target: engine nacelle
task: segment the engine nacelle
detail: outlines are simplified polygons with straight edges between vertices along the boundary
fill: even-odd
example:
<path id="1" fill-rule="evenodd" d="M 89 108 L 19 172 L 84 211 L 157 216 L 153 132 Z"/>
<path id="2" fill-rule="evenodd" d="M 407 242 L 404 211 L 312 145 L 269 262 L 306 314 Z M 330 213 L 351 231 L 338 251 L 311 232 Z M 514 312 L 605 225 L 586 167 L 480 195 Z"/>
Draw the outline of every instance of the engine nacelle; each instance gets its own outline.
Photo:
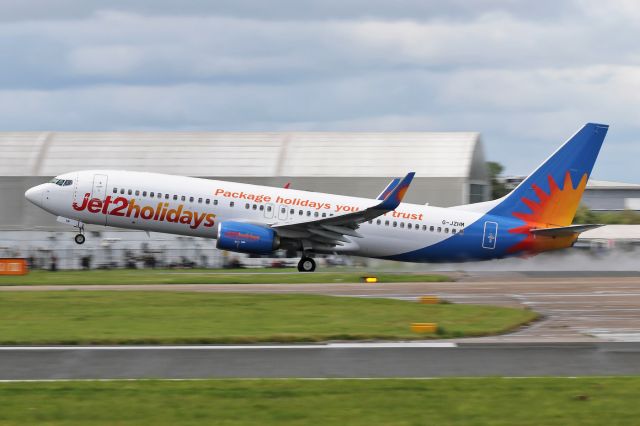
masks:
<path id="1" fill-rule="evenodd" d="M 257 254 L 268 254 L 279 248 L 280 240 L 277 234 L 271 229 L 264 227 L 246 223 L 230 221 L 219 223 L 218 227 L 216 248 L 220 249 L 242 253 Z"/>

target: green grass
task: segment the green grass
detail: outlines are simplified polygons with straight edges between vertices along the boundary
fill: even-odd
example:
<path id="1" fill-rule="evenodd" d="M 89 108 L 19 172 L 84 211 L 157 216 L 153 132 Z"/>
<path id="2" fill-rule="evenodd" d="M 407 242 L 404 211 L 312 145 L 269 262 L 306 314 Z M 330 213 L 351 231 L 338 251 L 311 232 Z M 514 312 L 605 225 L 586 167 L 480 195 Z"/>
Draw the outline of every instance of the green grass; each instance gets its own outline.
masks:
<path id="1" fill-rule="evenodd" d="M 327 272 L 301 273 L 288 269 L 281 270 L 275 269 L 261 269 L 257 270 L 238 270 L 230 271 L 218 270 L 214 271 L 208 270 L 102 270 L 80 271 L 33 271 L 24 276 L 0 276 L 0 285 L 6 286 L 15 285 L 105 285 L 116 284 L 120 285 L 135 284 L 263 284 L 286 283 L 294 284 L 299 283 L 359 283 L 365 273 L 361 272 Z M 431 282 L 452 281 L 449 277 L 443 275 L 427 274 L 373 274 L 379 277 L 381 282 Z"/>
<path id="2" fill-rule="evenodd" d="M 136 425 L 141 424 L 164 425 L 348 425 L 352 426 L 385 425 L 628 425 L 637 424 L 640 417 L 640 405 L 637 401 L 640 378 L 577 378 L 502 379 L 498 378 L 414 380 L 330 380 L 326 381 L 280 380 L 145 381 L 29 383 L 0 383 L 0 425 Z"/>
<path id="3" fill-rule="evenodd" d="M 54 291 L 50 292 L 0 292 L 0 344 L 139 344 L 291 342 L 311 342 L 331 340 L 402 339 L 425 338 L 410 331 L 410 322 L 437 322 L 441 327 L 440 337 L 475 336 L 502 333 L 534 320 L 538 314 L 527 310 L 486 306 L 445 304 L 425 305 L 395 300 L 303 295 L 266 295 L 210 293 L 76 291 Z"/>

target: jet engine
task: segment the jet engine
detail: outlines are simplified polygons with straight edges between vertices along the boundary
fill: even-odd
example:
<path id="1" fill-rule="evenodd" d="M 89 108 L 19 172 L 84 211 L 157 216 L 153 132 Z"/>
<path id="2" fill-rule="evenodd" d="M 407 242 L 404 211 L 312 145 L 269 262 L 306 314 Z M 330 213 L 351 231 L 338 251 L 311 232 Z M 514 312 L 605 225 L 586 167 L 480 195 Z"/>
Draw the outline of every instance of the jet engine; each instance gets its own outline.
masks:
<path id="1" fill-rule="evenodd" d="M 227 221 L 218 224 L 217 241 L 216 247 L 219 249 L 243 253 L 256 254 L 268 254 L 279 248 L 280 244 L 280 238 L 272 229 L 262 226 L 242 222 Z"/>

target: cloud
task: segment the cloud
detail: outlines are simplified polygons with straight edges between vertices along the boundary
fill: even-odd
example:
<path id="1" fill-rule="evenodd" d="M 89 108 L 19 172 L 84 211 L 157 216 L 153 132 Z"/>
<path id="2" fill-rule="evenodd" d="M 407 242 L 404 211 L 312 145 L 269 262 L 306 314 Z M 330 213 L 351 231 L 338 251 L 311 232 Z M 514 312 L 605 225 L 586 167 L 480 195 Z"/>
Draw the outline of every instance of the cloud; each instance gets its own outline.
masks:
<path id="1" fill-rule="evenodd" d="M 0 82 L 0 127 L 6 130 L 171 130 L 194 129 L 229 130 L 410 130 L 481 131 L 490 157 L 505 164 L 509 173 L 525 173 L 586 121 L 605 121 L 613 125 L 595 174 L 601 178 L 637 181 L 640 177 L 626 152 L 634 148 L 640 126 L 640 48 L 636 42 L 640 37 L 640 4 L 627 0 L 603 3 L 587 0 L 537 3 L 534 13 L 528 1 L 367 1 L 339 2 L 335 0 L 303 2 L 289 0 L 272 2 L 236 1 L 117 1 L 106 3 L 63 0 L 54 9 L 48 1 L 9 1 L 0 6 L 0 54 L 4 59 Z"/>

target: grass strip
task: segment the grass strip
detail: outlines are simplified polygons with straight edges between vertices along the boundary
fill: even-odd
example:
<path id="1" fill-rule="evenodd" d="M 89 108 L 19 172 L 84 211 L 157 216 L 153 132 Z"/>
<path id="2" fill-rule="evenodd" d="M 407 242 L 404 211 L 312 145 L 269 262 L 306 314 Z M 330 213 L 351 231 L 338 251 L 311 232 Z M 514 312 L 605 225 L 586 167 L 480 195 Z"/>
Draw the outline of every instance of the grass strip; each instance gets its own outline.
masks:
<path id="1" fill-rule="evenodd" d="M 389 340 L 437 337 L 442 338 L 489 335 L 503 333 L 535 320 L 537 313 L 527 310 L 499 307 L 449 304 L 427 305 L 396 300 L 306 295 L 203 293 L 50 291 L 46 292 L 0 292 L 0 344 L 184 344 L 282 342 L 316 342 L 332 340 Z M 439 333 L 431 335 L 416 334 L 409 330 L 412 322 L 436 322 L 439 326 Z"/>
<path id="2" fill-rule="evenodd" d="M 309 424 L 362 426 L 377 425 L 601 425 L 633 425 L 640 416 L 640 406 L 637 402 L 637 391 L 640 387 L 640 377 L 621 377 L 617 378 L 560 378 L 504 379 L 500 378 L 409 380 L 396 379 L 374 380 L 236 380 L 19 383 L 0 383 L 0 424 L 5 425 L 115 425 L 151 424 L 156 425 L 305 425 Z"/>
<path id="3" fill-rule="evenodd" d="M 313 283 L 354 283 L 361 282 L 363 276 L 368 274 L 361 272 L 332 272 L 300 273 L 291 269 L 283 270 L 259 269 L 261 270 L 239 270 L 235 271 L 213 270 L 102 270 L 80 271 L 33 271 L 23 276 L 0 276 L 0 285 L 4 286 L 19 285 L 106 285 L 115 284 L 119 285 L 146 284 L 271 284 L 282 283 L 286 284 Z M 385 273 L 376 275 L 382 283 L 399 282 L 438 282 L 451 281 L 450 277 L 437 274 L 427 274 Z"/>

